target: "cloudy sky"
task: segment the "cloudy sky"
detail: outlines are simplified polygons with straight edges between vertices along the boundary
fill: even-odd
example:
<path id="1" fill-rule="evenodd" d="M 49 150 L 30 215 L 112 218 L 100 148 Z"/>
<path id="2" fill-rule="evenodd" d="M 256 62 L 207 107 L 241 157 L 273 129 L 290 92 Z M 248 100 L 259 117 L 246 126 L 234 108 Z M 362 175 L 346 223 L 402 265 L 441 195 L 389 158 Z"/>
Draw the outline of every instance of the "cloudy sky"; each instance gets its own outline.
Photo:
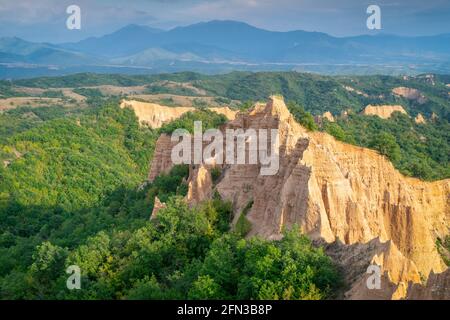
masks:
<path id="1" fill-rule="evenodd" d="M 166 29 L 172 28 L 176 26 L 217 19 L 243 21 L 255 26 L 271 30 L 283 31 L 300 29 L 310 31 L 321 31 L 337 36 L 368 34 L 375 32 L 367 29 L 366 20 L 368 16 L 366 9 L 370 4 L 380 5 L 382 17 L 382 33 L 409 35 L 427 35 L 443 33 L 450 33 L 450 0 L 267 0 L 90 0 L 0 0 L 0 36 L 17 36 L 32 41 L 63 42 L 75 41 L 91 36 L 97 36 L 109 33 L 130 23 L 146 25 Z M 68 30 L 65 23 L 67 18 L 66 9 L 71 4 L 77 4 L 81 8 L 82 30 Z"/>

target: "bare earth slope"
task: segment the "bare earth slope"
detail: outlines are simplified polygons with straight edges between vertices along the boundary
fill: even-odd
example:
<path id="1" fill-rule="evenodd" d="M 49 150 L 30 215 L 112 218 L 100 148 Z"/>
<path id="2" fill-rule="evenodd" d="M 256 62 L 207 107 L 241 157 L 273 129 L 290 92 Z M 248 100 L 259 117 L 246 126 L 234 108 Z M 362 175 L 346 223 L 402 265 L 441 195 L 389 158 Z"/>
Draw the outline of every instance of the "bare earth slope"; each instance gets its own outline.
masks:
<path id="1" fill-rule="evenodd" d="M 393 112 L 400 112 L 406 114 L 408 114 L 407 113 L 401 105 L 383 105 L 375 106 L 368 104 L 361 113 L 364 115 L 375 115 L 383 119 L 387 119 L 390 118 Z"/>
<path id="2" fill-rule="evenodd" d="M 262 177 L 259 173 L 259 165 L 229 165 L 223 167 L 224 173 L 216 188 L 222 197 L 233 201 L 236 218 L 251 199 L 255 202 L 247 216 L 253 226 L 250 235 L 258 235 L 268 239 L 280 239 L 282 228 L 296 225 L 313 239 L 326 245 L 327 251 L 343 268 L 349 288 L 344 297 L 350 299 L 387 299 L 416 298 L 419 294 L 408 294 L 408 288 L 422 288 L 414 290 L 423 297 L 429 296 L 419 290 L 428 290 L 419 283 L 431 273 L 439 274 L 447 270 L 435 246 L 436 237 L 444 237 L 449 233 L 450 207 L 450 180 L 437 181 L 432 183 L 402 176 L 386 158 L 371 150 L 350 145 L 337 141 L 327 133 L 309 132 L 297 123 L 287 109 L 282 98 L 272 97 L 266 105 L 258 104 L 247 113 L 238 115 L 236 119 L 227 124 L 227 128 L 275 128 L 279 129 L 280 151 L 280 169 L 276 175 Z M 381 289 L 369 290 L 366 285 L 366 269 L 369 264 L 381 265 L 383 276 Z M 152 176 L 158 173 L 158 168 L 171 167 L 170 152 L 154 158 L 152 165 Z M 210 190 L 190 190 L 191 194 L 206 195 L 211 194 Z M 191 187 L 201 186 L 211 188 L 211 183 L 190 183 Z M 443 285 L 439 296 L 444 296 L 450 287 Z M 200 175 L 193 173 L 191 179 Z M 164 150 L 168 145 L 166 137 Z"/>

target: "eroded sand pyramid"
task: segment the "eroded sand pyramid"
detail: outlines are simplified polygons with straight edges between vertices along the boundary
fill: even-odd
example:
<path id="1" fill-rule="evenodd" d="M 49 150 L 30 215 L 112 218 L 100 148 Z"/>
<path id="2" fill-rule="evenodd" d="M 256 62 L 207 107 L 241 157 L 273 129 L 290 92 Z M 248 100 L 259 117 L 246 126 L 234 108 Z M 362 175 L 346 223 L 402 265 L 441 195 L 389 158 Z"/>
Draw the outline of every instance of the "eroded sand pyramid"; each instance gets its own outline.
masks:
<path id="1" fill-rule="evenodd" d="M 433 296 L 450 298 L 449 278 L 443 272 L 447 269 L 438 252 L 435 244 L 437 237 L 443 238 L 449 233 L 450 207 L 450 180 L 427 182 L 401 175 L 386 158 L 371 150 L 339 142 L 326 133 L 308 131 L 296 122 L 281 97 L 271 97 L 267 104 L 256 104 L 248 113 L 241 113 L 226 125 L 227 128 L 273 128 L 279 130 L 280 150 L 280 164 L 278 173 L 271 176 L 260 176 L 260 165 L 222 165 L 223 174 L 221 180 L 215 187 L 222 197 L 233 202 L 236 219 L 251 199 L 254 203 L 247 216 L 253 227 L 249 236 L 256 235 L 269 239 L 277 239 L 281 237 L 282 228 L 296 225 L 314 240 L 324 245 L 327 251 L 343 268 L 349 288 L 344 297 L 350 299 L 392 299 L 430 297 L 429 289 L 423 281 L 429 277 L 431 286 L 440 281 L 444 282 Z M 191 167 L 189 198 L 197 203 L 211 195 L 213 186 L 206 166 Z M 150 179 L 171 168 L 170 149 L 173 145 L 168 136 L 161 136 L 158 141 L 150 173 Z M 369 264 L 381 265 L 383 276 L 381 289 L 369 290 L 366 285 L 366 270 Z"/>

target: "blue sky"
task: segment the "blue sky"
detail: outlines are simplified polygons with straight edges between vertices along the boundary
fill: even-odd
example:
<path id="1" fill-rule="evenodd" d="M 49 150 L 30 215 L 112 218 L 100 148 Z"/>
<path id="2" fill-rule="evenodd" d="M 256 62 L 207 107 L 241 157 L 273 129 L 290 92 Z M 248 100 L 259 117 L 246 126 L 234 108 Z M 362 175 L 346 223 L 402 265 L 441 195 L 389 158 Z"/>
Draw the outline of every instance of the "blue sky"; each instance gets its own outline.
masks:
<path id="1" fill-rule="evenodd" d="M 343 36 L 374 33 L 366 28 L 366 8 L 371 4 L 379 5 L 382 13 L 382 32 L 391 34 L 410 35 L 427 35 L 443 33 L 450 33 L 450 0 L 385 0 L 381 1 L 369 0 L 194 0 L 45 0 L 0 0 L 0 36 L 17 36 L 32 41 L 65 42 L 75 41 L 91 36 L 103 35 L 131 23 L 139 24 L 168 29 L 176 26 L 217 19 L 235 20 L 242 21 L 265 29 L 282 31 L 293 30 L 321 31 L 337 36 Z M 67 5 L 76 4 L 80 6 L 82 17 L 82 29 L 69 31 L 65 26 Z"/>

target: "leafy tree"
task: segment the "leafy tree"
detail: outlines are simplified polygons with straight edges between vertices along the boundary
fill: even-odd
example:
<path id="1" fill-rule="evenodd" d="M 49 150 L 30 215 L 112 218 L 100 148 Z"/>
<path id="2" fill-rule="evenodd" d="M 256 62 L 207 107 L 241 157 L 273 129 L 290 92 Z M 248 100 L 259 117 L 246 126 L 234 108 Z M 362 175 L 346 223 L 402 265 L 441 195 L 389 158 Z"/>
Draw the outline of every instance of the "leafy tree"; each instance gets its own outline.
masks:
<path id="1" fill-rule="evenodd" d="M 317 130 L 317 126 L 314 120 L 314 117 L 301 106 L 294 102 L 290 101 L 286 104 L 289 110 L 297 121 L 307 129 L 310 131 L 314 131 Z"/>
<path id="2" fill-rule="evenodd" d="M 242 211 L 236 223 L 235 228 L 235 232 L 242 237 L 245 237 L 250 231 L 252 226 L 250 222 L 247 218 L 246 216 L 250 210 L 253 205 L 253 201 L 250 201 Z"/>
<path id="3" fill-rule="evenodd" d="M 220 167 L 219 166 L 215 166 L 210 170 L 212 179 L 213 182 L 216 183 L 220 177 L 222 173 L 222 171 Z"/>
<path id="4" fill-rule="evenodd" d="M 166 298 L 162 289 L 155 276 L 150 277 L 146 276 L 141 280 L 139 280 L 136 284 L 130 291 L 126 299 L 135 300 L 140 300 L 144 299 L 153 300 L 157 300 Z"/>
<path id="5" fill-rule="evenodd" d="M 193 283 L 191 288 L 188 294 L 188 299 L 198 299 L 202 300 L 213 299 L 220 299 L 222 296 L 220 292 L 220 286 L 216 284 L 214 280 L 208 275 L 204 276 L 199 276 L 197 280 Z"/>
<path id="6" fill-rule="evenodd" d="M 373 148 L 389 158 L 393 161 L 397 161 L 401 158 L 400 148 L 396 141 L 394 136 L 386 132 L 381 132 L 373 137 L 369 144 L 370 147 Z"/>
<path id="7" fill-rule="evenodd" d="M 345 132 L 339 124 L 333 122 L 325 121 L 324 128 L 325 131 L 336 138 L 338 140 L 346 142 L 347 138 L 347 136 Z"/>
<path id="8" fill-rule="evenodd" d="M 30 267 L 30 274 L 32 278 L 32 286 L 35 291 L 38 298 L 43 299 L 52 291 L 52 285 L 57 278 L 57 277 L 65 272 L 64 264 L 67 254 L 66 250 L 46 241 L 36 247 L 36 251 L 33 255 L 33 263 Z"/>

